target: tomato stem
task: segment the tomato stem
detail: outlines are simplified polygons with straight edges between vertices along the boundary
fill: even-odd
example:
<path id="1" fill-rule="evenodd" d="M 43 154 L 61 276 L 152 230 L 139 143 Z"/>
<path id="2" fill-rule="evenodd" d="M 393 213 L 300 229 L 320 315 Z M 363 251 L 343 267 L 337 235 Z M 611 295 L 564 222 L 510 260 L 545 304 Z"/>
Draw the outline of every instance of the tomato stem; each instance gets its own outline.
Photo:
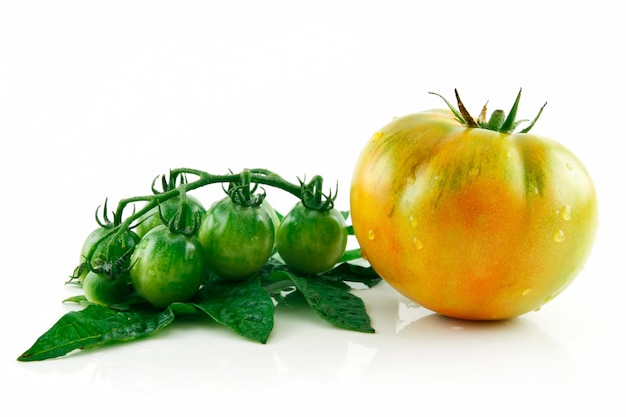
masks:
<path id="1" fill-rule="evenodd" d="M 241 193 L 240 197 L 249 201 L 256 199 L 262 202 L 264 194 L 256 196 L 252 195 L 258 184 L 266 185 L 286 191 L 303 201 L 309 202 L 312 207 L 318 210 L 331 209 L 336 195 L 331 192 L 327 195 L 322 193 L 323 180 L 321 176 L 315 176 L 310 182 L 306 183 L 300 179 L 298 184 L 290 182 L 273 172 L 265 169 L 246 169 L 239 173 L 232 173 L 221 175 L 216 175 L 200 170 L 188 168 L 170 169 L 169 176 L 163 175 L 157 177 L 153 180 L 152 187 L 153 194 L 126 198 L 120 200 L 114 213 L 113 221 L 110 221 L 107 212 L 108 199 L 104 204 L 103 220 L 99 219 L 98 214 L 100 207 L 96 210 L 96 219 L 99 225 L 109 229 L 92 247 L 87 255 L 84 264 L 91 269 L 91 260 L 97 248 L 107 241 L 106 255 L 106 264 L 111 266 L 113 275 L 120 259 L 110 259 L 114 254 L 113 245 L 123 236 L 121 235 L 136 226 L 136 222 L 153 209 L 169 199 L 181 196 L 181 205 L 176 215 L 169 222 L 170 229 L 181 233 L 192 234 L 197 227 L 198 218 L 188 219 L 189 211 L 185 201 L 185 197 L 187 192 L 215 183 L 228 183 L 238 188 L 237 192 Z M 140 209 L 125 217 L 124 213 L 127 206 L 139 202 L 145 202 L 144 206 Z M 161 191 L 156 188 L 159 177 L 161 181 Z M 188 181 L 187 176 L 197 177 L 192 181 Z"/>
<path id="2" fill-rule="evenodd" d="M 194 213 L 190 206 L 189 201 L 186 196 L 186 189 L 181 185 L 178 189 L 180 198 L 178 208 L 172 219 L 166 219 L 161 216 L 162 222 L 168 225 L 169 229 L 172 233 L 176 233 L 191 236 L 195 234 L 199 227 L 201 221 L 200 214 L 196 212 Z"/>
<path id="3" fill-rule="evenodd" d="M 458 93 L 457 89 L 454 90 L 457 101 L 458 110 L 444 97 L 437 93 L 432 92 L 428 93 L 439 96 L 445 103 L 458 121 L 469 128 L 481 128 L 506 133 L 511 133 L 523 122 L 529 121 L 525 119 L 521 120 L 516 120 L 522 89 L 520 88 L 512 107 L 507 116 L 503 110 L 495 110 L 490 117 L 488 121 L 486 120 L 487 104 L 484 105 L 477 120 L 474 120 L 463 104 Z M 528 133 L 536 123 L 548 102 L 546 102 L 540 109 L 538 113 L 526 128 L 522 129 L 517 133 Z"/>
<path id="4" fill-rule="evenodd" d="M 244 181 L 250 184 L 261 184 L 280 189 L 289 193 L 300 199 L 305 199 L 312 195 L 315 200 L 321 202 L 322 209 L 331 205 L 336 196 L 331 193 L 327 196 L 321 192 L 323 180 L 321 176 L 315 176 L 308 184 L 300 180 L 298 184 L 287 181 L 279 175 L 266 169 L 257 168 L 244 170 L 240 173 L 231 173 L 223 175 L 216 175 L 200 170 L 188 168 L 178 168 L 170 170 L 168 182 L 162 175 L 162 191 L 158 191 L 155 186 L 157 179 L 153 180 L 152 195 L 136 196 L 120 200 L 116 209 L 112 226 L 124 228 L 130 228 L 134 221 L 140 218 L 161 203 L 177 196 L 182 192 L 188 192 L 214 183 L 236 183 L 240 184 Z M 124 218 L 124 212 L 127 206 L 139 202 L 145 202 L 144 207 Z M 197 178 L 192 181 L 187 181 L 188 174 Z M 177 184 L 181 178 L 179 186 Z"/>

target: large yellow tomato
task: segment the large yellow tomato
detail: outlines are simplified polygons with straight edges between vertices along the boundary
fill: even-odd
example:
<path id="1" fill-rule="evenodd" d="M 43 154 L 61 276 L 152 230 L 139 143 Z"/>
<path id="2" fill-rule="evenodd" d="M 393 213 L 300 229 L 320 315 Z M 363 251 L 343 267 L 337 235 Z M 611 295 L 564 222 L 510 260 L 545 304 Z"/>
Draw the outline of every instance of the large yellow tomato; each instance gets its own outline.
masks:
<path id="1" fill-rule="evenodd" d="M 499 110 L 486 122 L 483 112 L 478 120 L 472 119 L 458 99 L 460 112 L 447 103 L 451 109 L 428 111 L 395 119 L 375 133 L 363 150 L 356 164 L 351 185 L 350 208 L 355 235 L 365 257 L 384 280 L 406 297 L 440 314 L 463 319 L 490 320 L 511 318 L 538 309 L 566 288 L 583 268 L 593 245 L 598 221 L 597 199 L 593 183 L 581 161 L 564 146 L 548 138 L 527 133 L 537 119 L 522 133 L 513 133 L 519 94 L 508 117 Z"/>

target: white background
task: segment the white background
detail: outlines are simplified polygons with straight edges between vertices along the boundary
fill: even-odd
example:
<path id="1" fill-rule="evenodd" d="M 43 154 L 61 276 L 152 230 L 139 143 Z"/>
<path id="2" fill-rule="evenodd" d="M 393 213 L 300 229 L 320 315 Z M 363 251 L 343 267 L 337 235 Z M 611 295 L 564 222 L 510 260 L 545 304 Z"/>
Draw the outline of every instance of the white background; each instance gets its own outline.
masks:
<path id="1" fill-rule="evenodd" d="M 339 410 L 350 415 L 395 412 L 426 415 L 566 415 L 618 415 L 626 410 L 623 396 L 626 348 L 624 340 L 624 144 L 623 19 L 618 1 L 314 1 L 0 1 L 0 92 L 2 272 L 0 372 L 0 414 L 26 415 L 32 412 L 113 415 L 135 412 L 157 415 L 173 412 L 232 415 L 242 411 L 302 415 Z M 531 118 L 545 101 L 549 103 L 533 132 L 560 140 L 582 159 L 596 183 L 602 216 L 594 250 L 583 272 L 563 294 L 540 310 L 507 322 L 486 324 L 446 320 L 416 306 L 383 285 L 362 293 L 377 332 L 374 336 L 337 330 L 308 312 L 277 311 L 275 330 L 266 346 L 250 342 L 216 326 L 175 325 L 152 338 L 38 363 L 19 363 L 14 359 L 70 308 L 60 301 L 74 292 L 63 285 L 75 265 L 84 236 L 94 227 L 93 212 L 104 201 L 148 193 L 152 178 L 182 165 L 216 173 L 262 166 L 293 180 L 298 176 L 322 174 L 328 186 L 339 183 L 338 208 L 347 209 L 351 170 L 361 148 L 376 130 L 392 118 L 443 105 L 429 90 L 451 97 L 458 87 L 467 107 L 476 114 L 488 99 L 491 107 L 509 109 L 520 86 L 524 90 L 519 116 Z M 286 211 L 295 201 L 281 192 L 269 190 L 277 209 Z M 209 202 L 216 188 L 198 194 Z"/>

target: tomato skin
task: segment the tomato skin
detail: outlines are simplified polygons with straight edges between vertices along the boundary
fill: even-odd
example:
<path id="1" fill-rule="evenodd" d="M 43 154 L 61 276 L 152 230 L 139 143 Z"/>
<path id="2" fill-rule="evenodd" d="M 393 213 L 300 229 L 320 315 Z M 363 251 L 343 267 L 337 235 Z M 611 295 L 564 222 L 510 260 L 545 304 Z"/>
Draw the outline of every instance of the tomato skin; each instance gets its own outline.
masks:
<path id="1" fill-rule="evenodd" d="M 229 196 L 210 207 L 203 218 L 198 231 L 198 238 L 204 250 L 207 265 L 210 270 L 221 277 L 229 279 L 242 279 L 248 277 L 257 272 L 265 265 L 272 253 L 274 245 L 274 225 L 272 217 L 264 205 L 244 207 L 232 202 Z"/>
<path id="2" fill-rule="evenodd" d="M 204 276 L 205 266 L 202 248 L 196 237 L 172 232 L 164 224 L 154 228 L 142 237 L 131 257 L 130 279 L 137 293 L 156 307 L 164 307 L 174 302 L 185 302 L 192 298 L 197 292 Z"/>
<path id="3" fill-rule="evenodd" d="M 279 254 L 288 266 L 298 272 L 309 274 L 316 274 L 331 269 L 340 259 L 344 253 L 347 243 L 347 231 L 345 221 L 340 212 L 333 208 L 329 210 L 317 210 L 308 208 L 299 202 L 283 219 L 277 233 L 277 243 L 276 247 Z"/>
<path id="4" fill-rule="evenodd" d="M 134 230 L 141 237 L 155 227 L 163 224 L 163 223 L 159 214 L 159 207 L 155 207 L 143 216 L 141 218 L 137 226 Z M 161 203 L 160 204 L 160 212 L 166 220 L 171 220 L 179 208 L 180 201 L 180 197 L 174 197 Z M 205 211 L 203 204 L 196 198 L 188 194 L 185 197 L 189 205 L 192 215 L 203 215 Z"/>
<path id="5" fill-rule="evenodd" d="M 276 211 L 273 207 L 265 198 L 261 204 L 261 206 L 265 208 L 268 212 L 273 225 L 274 233 L 274 248 L 276 245 L 276 234 L 280 225 L 280 219 L 277 212 Z"/>
<path id="6" fill-rule="evenodd" d="M 580 160 L 562 145 L 545 137 L 529 134 L 507 134 L 479 128 L 466 128 L 447 110 L 436 110 L 411 115 L 397 119 L 383 127 L 364 148 L 355 166 L 351 187 L 350 206 L 354 232 L 364 255 L 376 271 L 393 287 L 406 297 L 433 311 L 456 318 L 486 320 L 511 318 L 537 309 L 563 291 L 582 269 L 592 249 L 598 222 L 597 196 L 591 178 Z"/>
<path id="7" fill-rule="evenodd" d="M 86 275 L 83 284 L 84 293 L 88 301 L 97 304 L 107 306 L 121 302 L 130 292 L 130 282 L 127 274 L 122 274 L 114 278 L 110 278 L 103 274 L 99 274 L 90 270 Z"/>

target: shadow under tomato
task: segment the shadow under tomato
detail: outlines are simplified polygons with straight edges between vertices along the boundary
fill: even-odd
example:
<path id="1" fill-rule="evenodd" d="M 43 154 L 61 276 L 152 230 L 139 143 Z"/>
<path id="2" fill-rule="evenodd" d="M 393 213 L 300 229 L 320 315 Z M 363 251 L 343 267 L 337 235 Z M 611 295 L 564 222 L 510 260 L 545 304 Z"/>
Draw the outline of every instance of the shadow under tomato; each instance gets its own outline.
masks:
<path id="1" fill-rule="evenodd" d="M 363 377 L 364 382 L 371 378 L 372 383 L 390 386 L 403 383 L 403 388 L 408 388 L 406 380 L 411 387 L 471 390 L 510 388 L 522 386 L 543 387 L 562 387 L 577 381 L 577 370 L 566 348 L 524 317 L 501 321 L 469 321 L 450 318 L 432 312 L 411 322 L 399 320 L 395 335 L 390 337 L 389 343 L 380 347 Z M 419 313 L 424 315 L 424 309 L 414 305 Z"/>

